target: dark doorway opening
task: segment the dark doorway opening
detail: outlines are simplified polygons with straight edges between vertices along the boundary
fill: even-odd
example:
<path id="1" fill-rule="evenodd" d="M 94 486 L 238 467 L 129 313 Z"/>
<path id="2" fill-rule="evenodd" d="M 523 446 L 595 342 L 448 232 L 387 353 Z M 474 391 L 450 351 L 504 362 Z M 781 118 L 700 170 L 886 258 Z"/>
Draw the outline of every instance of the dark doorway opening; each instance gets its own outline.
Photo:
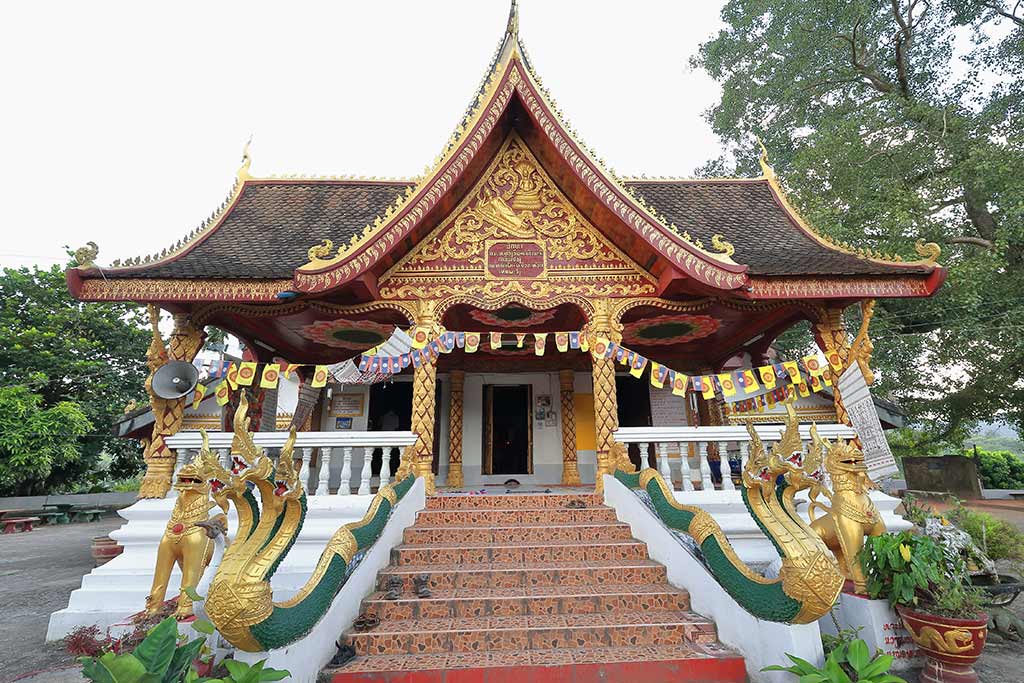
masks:
<path id="1" fill-rule="evenodd" d="M 371 385 L 368 417 L 369 431 L 403 431 L 411 429 L 412 382 L 385 382 Z M 379 476 L 383 457 L 382 449 L 376 448 L 371 457 L 371 476 Z M 400 463 L 401 450 L 393 447 L 390 451 L 390 472 L 393 476 Z"/>
<path id="2" fill-rule="evenodd" d="M 627 375 L 616 377 L 617 410 L 620 427 L 645 427 L 652 426 L 652 415 L 649 390 L 647 382 Z M 648 467 L 656 467 L 656 448 L 655 444 L 649 444 L 647 463 L 641 465 L 641 449 L 639 444 L 631 443 L 628 447 L 628 454 L 633 465 L 641 469 Z"/>
<path id="3" fill-rule="evenodd" d="M 531 385 L 484 385 L 485 422 L 484 429 L 484 474 L 499 475 L 532 474 L 532 444 Z"/>

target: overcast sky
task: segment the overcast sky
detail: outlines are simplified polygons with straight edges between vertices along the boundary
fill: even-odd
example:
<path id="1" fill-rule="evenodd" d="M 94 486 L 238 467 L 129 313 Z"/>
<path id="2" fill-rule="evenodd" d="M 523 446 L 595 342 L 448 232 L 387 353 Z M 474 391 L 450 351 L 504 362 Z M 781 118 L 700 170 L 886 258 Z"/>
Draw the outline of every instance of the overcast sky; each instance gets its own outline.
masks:
<path id="1" fill-rule="evenodd" d="M 7 266 L 64 262 L 62 246 L 98 242 L 100 264 L 168 247 L 201 222 L 228 194 L 246 139 L 252 134 L 253 173 L 350 174 L 405 176 L 418 174 L 440 151 L 466 107 L 503 32 L 508 10 L 507 0 L 391 2 L 51 2 L 36 0 L 0 4 L 0 185 L 3 204 L 0 264 Z M 520 31 L 537 71 L 581 136 L 622 175 L 686 175 L 718 151 L 718 143 L 700 115 L 718 98 L 719 88 L 703 73 L 688 68 L 688 57 L 720 27 L 718 2 L 522 0 Z"/>

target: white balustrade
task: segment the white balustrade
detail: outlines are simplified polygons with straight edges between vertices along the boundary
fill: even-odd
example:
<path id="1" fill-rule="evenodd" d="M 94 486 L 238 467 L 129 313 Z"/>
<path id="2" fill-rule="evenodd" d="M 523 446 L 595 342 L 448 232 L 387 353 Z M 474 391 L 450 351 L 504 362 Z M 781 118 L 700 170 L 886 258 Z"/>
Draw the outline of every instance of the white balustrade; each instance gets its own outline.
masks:
<path id="1" fill-rule="evenodd" d="M 693 477 L 697 477 L 700 490 L 709 491 L 714 489 L 710 465 L 708 461 L 708 445 L 716 444 L 719 455 L 723 490 L 735 490 L 729 459 L 730 447 L 739 454 L 741 472 L 746 467 L 750 454 L 750 437 L 745 426 L 724 426 L 686 427 L 624 427 L 617 430 L 613 437 L 619 442 L 626 445 L 633 443 L 639 444 L 644 468 L 649 450 L 648 444 L 655 443 L 658 471 L 673 490 L 671 467 L 669 461 L 670 449 L 679 453 L 682 491 L 693 491 L 697 489 Z M 856 434 L 852 427 L 841 424 L 818 424 L 817 429 L 819 436 L 831 440 L 853 438 Z M 786 426 L 777 424 L 753 426 L 767 451 L 780 440 Z M 800 429 L 800 438 L 806 449 L 810 442 L 810 424 L 801 424 Z M 691 443 L 696 454 L 697 466 L 692 468 L 689 456 Z"/>
<path id="2" fill-rule="evenodd" d="M 319 450 L 319 464 L 316 479 L 316 495 L 328 495 L 330 490 L 332 449 L 341 448 L 343 461 L 337 495 L 351 495 L 351 481 L 358 481 L 358 494 L 363 495 L 371 494 L 374 485 L 378 486 L 391 481 L 390 455 L 393 448 L 401 450 L 416 442 L 416 434 L 408 431 L 339 431 L 335 432 L 298 432 L 295 445 L 301 452 L 300 480 L 305 487 L 313 475 L 311 465 L 314 448 Z M 166 443 L 177 452 L 176 474 L 192 453 L 202 447 L 201 433 L 188 431 L 166 438 Z M 230 447 L 234 436 L 233 432 L 207 432 L 211 450 L 217 452 L 228 470 L 231 466 Z M 258 448 L 280 450 L 288 437 L 288 432 L 259 432 L 252 435 Z M 376 448 L 383 451 L 379 477 L 372 477 L 371 459 Z M 352 457 L 357 452 L 361 454 L 361 461 Z M 276 453 L 272 458 L 276 461 L 278 457 Z"/>

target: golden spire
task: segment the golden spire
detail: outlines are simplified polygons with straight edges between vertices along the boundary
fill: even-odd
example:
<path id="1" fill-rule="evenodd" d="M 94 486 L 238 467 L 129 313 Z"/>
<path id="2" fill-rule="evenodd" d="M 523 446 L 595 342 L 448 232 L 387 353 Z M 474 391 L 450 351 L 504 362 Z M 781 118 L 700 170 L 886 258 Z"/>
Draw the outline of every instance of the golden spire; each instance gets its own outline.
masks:
<path id="1" fill-rule="evenodd" d="M 243 149 L 242 162 L 240 167 L 237 172 L 237 177 L 239 181 L 244 181 L 252 177 L 249 170 L 251 164 L 250 147 L 253 137 L 251 133 Z"/>
<path id="2" fill-rule="evenodd" d="M 773 167 L 769 164 L 768 157 L 768 152 L 763 142 L 760 137 L 755 135 L 755 138 L 760 148 L 759 162 L 763 176 L 770 179 L 775 179 L 775 173 Z"/>
<path id="3" fill-rule="evenodd" d="M 518 2 L 517 0 L 512 0 L 511 3 L 506 32 L 514 41 L 518 40 L 519 21 Z"/>

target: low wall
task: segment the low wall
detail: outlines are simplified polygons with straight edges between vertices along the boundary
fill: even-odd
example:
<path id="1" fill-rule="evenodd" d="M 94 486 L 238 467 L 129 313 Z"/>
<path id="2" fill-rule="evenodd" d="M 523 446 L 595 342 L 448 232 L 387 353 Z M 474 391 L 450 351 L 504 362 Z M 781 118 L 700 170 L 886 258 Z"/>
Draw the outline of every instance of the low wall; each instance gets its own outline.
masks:
<path id="1" fill-rule="evenodd" d="M 908 490 L 914 491 L 950 493 L 964 499 L 975 499 L 983 497 L 975 460 L 971 458 L 960 456 L 942 456 L 940 457 L 904 457 L 902 462 Z"/>
<path id="2" fill-rule="evenodd" d="M 10 497 L 0 497 L 0 509 L 22 509 L 35 511 L 42 510 L 44 505 L 53 504 L 68 504 L 80 507 L 108 508 L 117 509 L 128 507 L 137 501 L 137 492 L 108 492 L 106 493 L 80 494 L 65 494 L 34 496 Z"/>

